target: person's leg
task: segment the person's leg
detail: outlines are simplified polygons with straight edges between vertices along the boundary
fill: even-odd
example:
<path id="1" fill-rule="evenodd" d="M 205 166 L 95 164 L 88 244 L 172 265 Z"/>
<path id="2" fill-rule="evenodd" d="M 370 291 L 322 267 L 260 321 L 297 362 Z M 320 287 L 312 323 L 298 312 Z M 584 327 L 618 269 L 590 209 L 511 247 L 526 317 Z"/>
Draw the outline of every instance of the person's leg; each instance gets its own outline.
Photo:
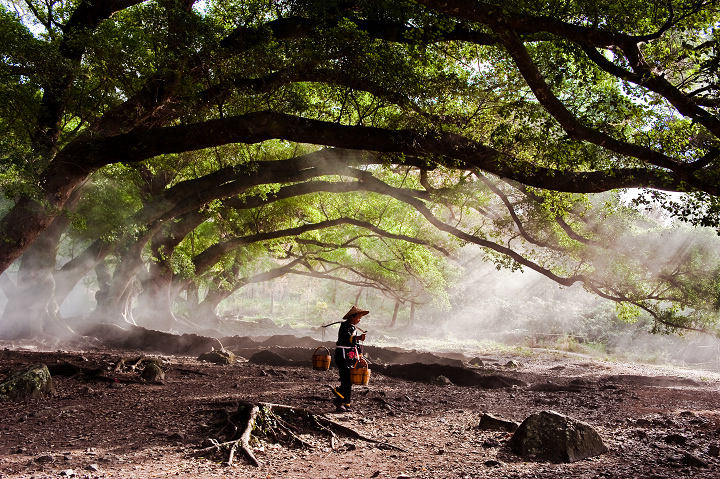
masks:
<path id="1" fill-rule="evenodd" d="M 351 388 L 352 386 L 350 378 L 350 370 L 349 365 L 345 361 L 341 368 L 339 365 L 340 380 L 341 384 L 339 390 L 340 393 L 343 397 L 343 404 L 350 404 L 351 400 Z"/>
<path id="2" fill-rule="evenodd" d="M 333 401 L 336 407 L 340 407 L 343 403 L 347 402 L 345 394 L 346 384 L 349 384 L 349 375 L 350 377 L 349 366 L 344 357 L 343 350 L 338 348 L 335 351 L 334 357 L 335 363 L 338 368 L 340 383 L 339 387 L 330 387 L 334 396 L 334 400 Z"/>

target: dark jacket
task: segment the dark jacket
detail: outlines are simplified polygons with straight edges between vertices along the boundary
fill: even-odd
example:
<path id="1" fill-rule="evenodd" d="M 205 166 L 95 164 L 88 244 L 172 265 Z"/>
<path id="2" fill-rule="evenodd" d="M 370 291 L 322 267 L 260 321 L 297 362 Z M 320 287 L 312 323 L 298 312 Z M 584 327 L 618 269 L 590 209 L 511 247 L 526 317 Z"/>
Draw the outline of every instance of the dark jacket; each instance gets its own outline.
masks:
<path id="1" fill-rule="evenodd" d="M 354 333 L 356 329 L 354 325 L 348 320 L 341 322 L 338 333 L 338 339 L 336 343 L 337 346 L 351 347 L 356 346 Z"/>

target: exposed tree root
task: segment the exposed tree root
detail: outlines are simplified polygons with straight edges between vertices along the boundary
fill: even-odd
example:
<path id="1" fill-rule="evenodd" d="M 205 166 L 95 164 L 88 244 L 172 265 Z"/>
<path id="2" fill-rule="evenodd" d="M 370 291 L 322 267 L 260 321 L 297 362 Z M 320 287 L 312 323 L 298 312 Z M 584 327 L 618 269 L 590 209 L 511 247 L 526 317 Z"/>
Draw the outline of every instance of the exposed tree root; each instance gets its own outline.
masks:
<path id="1" fill-rule="evenodd" d="M 322 414 L 317 414 L 305 409 L 280 404 L 240 402 L 235 412 L 223 411 L 222 417 L 216 423 L 220 428 L 216 435 L 225 437 L 223 443 L 215 439 L 210 439 L 210 445 L 195 452 L 196 457 L 223 452 L 227 454 L 226 464 L 231 466 L 238 451 L 254 466 L 258 466 L 259 462 L 252 452 L 251 441 L 261 439 L 291 447 L 304 448 L 313 448 L 312 444 L 300 436 L 304 434 L 320 434 L 329 438 L 331 448 L 335 449 L 338 435 L 373 443 L 383 448 L 407 451 L 396 446 L 368 437 L 349 427 L 335 421 Z"/>

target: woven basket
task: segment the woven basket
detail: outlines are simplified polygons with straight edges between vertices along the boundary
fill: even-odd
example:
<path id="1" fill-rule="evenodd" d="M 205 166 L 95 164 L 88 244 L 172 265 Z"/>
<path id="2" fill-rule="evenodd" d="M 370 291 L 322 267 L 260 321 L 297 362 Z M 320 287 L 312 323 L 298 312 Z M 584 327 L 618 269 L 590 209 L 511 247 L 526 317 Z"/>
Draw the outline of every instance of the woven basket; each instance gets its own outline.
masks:
<path id="1" fill-rule="evenodd" d="M 326 347 L 320 346 L 314 351 L 312 358 L 313 370 L 325 371 L 330 368 L 331 358 L 329 351 Z"/>
<path id="2" fill-rule="evenodd" d="M 367 385 L 369 381 L 370 371 L 367 361 L 361 357 L 350 369 L 350 376 L 351 384 L 358 385 Z"/>

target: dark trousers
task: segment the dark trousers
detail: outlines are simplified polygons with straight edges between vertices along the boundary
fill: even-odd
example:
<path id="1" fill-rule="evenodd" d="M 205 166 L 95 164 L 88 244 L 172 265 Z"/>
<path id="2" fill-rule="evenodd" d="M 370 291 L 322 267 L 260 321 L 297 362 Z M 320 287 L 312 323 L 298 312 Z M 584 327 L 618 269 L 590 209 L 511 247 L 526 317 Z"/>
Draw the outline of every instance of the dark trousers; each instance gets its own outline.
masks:
<path id="1" fill-rule="evenodd" d="M 350 404 L 351 400 L 352 386 L 350 378 L 350 367 L 352 366 L 353 362 L 344 356 L 351 350 L 344 350 L 336 347 L 334 355 L 335 362 L 339 370 L 340 386 L 338 390 L 344 397 L 344 403 Z"/>

